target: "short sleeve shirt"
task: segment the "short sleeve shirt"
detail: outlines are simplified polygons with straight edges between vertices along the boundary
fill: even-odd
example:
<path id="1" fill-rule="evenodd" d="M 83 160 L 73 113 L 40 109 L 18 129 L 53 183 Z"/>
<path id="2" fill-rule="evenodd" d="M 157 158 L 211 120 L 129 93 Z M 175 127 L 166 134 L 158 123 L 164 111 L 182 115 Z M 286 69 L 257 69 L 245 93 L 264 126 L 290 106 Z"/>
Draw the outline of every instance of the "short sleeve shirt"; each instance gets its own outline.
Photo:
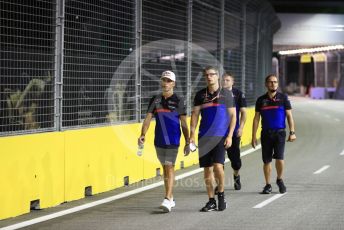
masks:
<path id="1" fill-rule="evenodd" d="M 219 89 L 212 94 L 205 88 L 197 92 L 194 99 L 194 106 L 200 106 L 201 120 L 199 130 L 199 138 L 205 136 L 218 136 L 223 137 L 228 135 L 228 131 L 230 119 L 228 112 L 228 108 L 231 108 L 235 106 L 234 101 L 232 94 L 229 90 L 225 89 Z"/>
<path id="2" fill-rule="evenodd" d="M 240 112 L 240 108 L 247 107 L 246 99 L 244 93 L 238 89 L 233 87 L 232 90 L 232 92 L 236 107 L 236 119 L 237 117 L 234 133 L 236 133 L 240 126 L 240 121 L 239 116 Z"/>
<path id="3" fill-rule="evenodd" d="M 186 115 L 186 103 L 184 98 L 180 97 L 175 94 L 167 98 L 166 98 L 161 95 L 153 96 L 150 100 L 147 112 L 154 114 L 156 120 L 155 133 L 155 137 L 154 142 L 155 146 L 162 148 L 169 148 L 178 147 L 180 143 L 181 132 L 180 127 L 180 121 L 179 117 L 182 115 Z"/>
<path id="4" fill-rule="evenodd" d="M 255 109 L 256 112 L 259 112 L 262 118 L 262 129 L 265 130 L 270 130 L 285 129 L 286 127 L 285 121 L 286 117 L 286 112 L 284 111 L 292 109 L 291 104 L 289 100 L 287 95 L 283 94 L 284 93 L 277 92 L 274 98 L 269 98 L 269 97 L 267 93 L 259 97 L 256 102 Z"/>

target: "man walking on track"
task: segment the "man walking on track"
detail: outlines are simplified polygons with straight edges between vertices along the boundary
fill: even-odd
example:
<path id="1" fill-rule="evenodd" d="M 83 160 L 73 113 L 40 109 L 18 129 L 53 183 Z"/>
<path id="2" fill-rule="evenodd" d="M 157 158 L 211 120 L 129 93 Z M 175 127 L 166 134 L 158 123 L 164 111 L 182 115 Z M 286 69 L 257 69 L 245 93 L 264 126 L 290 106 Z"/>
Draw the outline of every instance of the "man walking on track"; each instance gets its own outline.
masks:
<path id="1" fill-rule="evenodd" d="M 182 126 L 182 132 L 184 136 L 186 144 L 184 148 L 184 153 L 186 156 L 189 152 L 189 132 L 186 120 L 186 110 L 185 106 L 186 104 L 184 99 L 173 92 L 175 85 L 176 78 L 174 73 L 171 71 L 166 71 L 162 73 L 161 80 L 162 94 L 157 95 L 152 97 L 149 103 L 147 114 L 142 126 L 141 134 L 138 140 L 138 145 L 143 145 L 145 141 L 145 136 L 154 115 L 156 119 L 155 134 L 154 144 L 157 156 L 163 168 L 163 172 L 165 189 L 165 198 L 159 207 L 165 212 L 170 212 L 172 208 L 176 205 L 173 195 L 173 188 L 175 176 L 174 168 L 180 142 L 181 133 L 180 128 Z"/>
<path id="2" fill-rule="evenodd" d="M 206 204 L 200 211 L 205 212 L 216 210 L 217 206 L 214 196 L 213 180 L 214 176 L 218 187 L 218 210 L 221 211 L 225 210 L 227 206 L 224 191 L 224 171 L 223 167 L 225 158 L 225 150 L 231 146 L 232 142 L 232 137 L 236 121 L 236 117 L 234 101 L 231 92 L 225 89 L 221 89 L 219 83 L 219 73 L 217 69 L 213 67 L 208 67 L 204 69 L 203 74 L 207 83 L 207 87 L 197 92 L 194 99 L 194 106 L 191 117 L 190 132 L 190 143 L 195 144 L 195 130 L 198 123 L 199 115 L 202 117 L 200 124 L 198 136 L 199 150 L 199 166 L 204 168 L 204 178 L 209 200 Z"/>
<path id="3" fill-rule="evenodd" d="M 252 147 L 255 148 L 257 144 L 256 132 L 258 128 L 260 117 L 262 118 L 261 144 L 262 146 L 262 159 L 264 164 L 263 169 L 266 184 L 261 194 L 269 194 L 272 192 L 272 188 L 270 180 L 272 168 L 271 164 L 273 157 L 275 160 L 275 165 L 277 173 L 277 178 L 276 182 L 279 188 L 279 193 L 285 193 L 287 190 L 283 180 L 284 164 L 284 153 L 286 134 L 285 128 L 286 128 L 285 120 L 287 119 L 289 131 L 288 141 L 292 142 L 296 139 L 294 122 L 291 110 L 291 104 L 287 96 L 277 91 L 278 87 L 278 78 L 274 75 L 268 75 L 265 79 L 265 85 L 267 89 L 267 93 L 259 97 L 256 102 L 255 109 L 255 114 L 253 122 L 252 135 Z"/>

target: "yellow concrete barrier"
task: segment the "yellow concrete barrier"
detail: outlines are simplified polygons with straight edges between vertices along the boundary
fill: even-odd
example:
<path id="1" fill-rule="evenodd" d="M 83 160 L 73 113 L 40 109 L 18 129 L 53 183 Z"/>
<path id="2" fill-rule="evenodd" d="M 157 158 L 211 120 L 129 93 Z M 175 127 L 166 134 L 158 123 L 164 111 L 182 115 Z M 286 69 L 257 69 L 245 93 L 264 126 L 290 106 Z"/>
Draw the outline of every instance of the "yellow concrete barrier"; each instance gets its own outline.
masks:
<path id="1" fill-rule="evenodd" d="M 92 187 L 92 195 L 124 186 L 127 179 L 129 183 L 133 183 L 156 176 L 157 168 L 162 173 L 161 167 L 156 157 L 154 145 L 154 121 L 146 136 L 146 142 L 143 157 L 136 156 L 137 146 L 137 139 L 140 133 L 141 124 L 130 124 L 56 132 L 37 134 L 6 137 L 0 138 L 1 153 L 0 170 L 1 199 L 0 219 L 12 217 L 30 212 L 30 201 L 39 200 L 40 208 L 45 208 L 55 206 L 67 201 L 77 200 L 85 197 L 85 187 Z M 183 152 L 184 141 L 183 136 L 176 164 L 176 169 L 181 169 L 181 162 L 187 167 L 198 163 L 198 153 L 191 153 L 185 158 Z M 249 107 L 247 122 L 242 139 L 242 146 L 250 143 L 252 124 L 254 109 Z"/>

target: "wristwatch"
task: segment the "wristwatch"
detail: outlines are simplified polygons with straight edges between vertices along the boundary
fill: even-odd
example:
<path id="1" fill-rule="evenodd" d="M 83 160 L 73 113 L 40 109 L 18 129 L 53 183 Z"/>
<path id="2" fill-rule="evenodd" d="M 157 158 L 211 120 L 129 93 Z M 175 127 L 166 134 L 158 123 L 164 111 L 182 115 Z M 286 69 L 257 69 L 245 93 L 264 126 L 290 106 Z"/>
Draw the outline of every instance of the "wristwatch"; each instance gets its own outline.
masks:
<path id="1" fill-rule="evenodd" d="M 289 135 L 295 135 L 295 131 L 291 131 L 290 130 Z"/>

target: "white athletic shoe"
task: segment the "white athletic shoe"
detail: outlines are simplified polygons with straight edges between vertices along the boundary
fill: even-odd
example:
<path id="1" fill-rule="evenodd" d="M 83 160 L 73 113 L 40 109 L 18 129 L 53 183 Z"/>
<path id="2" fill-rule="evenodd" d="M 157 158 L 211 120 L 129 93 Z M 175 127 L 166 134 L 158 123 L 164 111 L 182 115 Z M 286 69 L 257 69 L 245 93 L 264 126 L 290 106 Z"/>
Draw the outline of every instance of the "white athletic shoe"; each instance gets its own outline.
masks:
<path id="1" fill-rule="evenodd" d="M 161 209 L 165 212 L 167 213 L 171 211 L 171 202 L 170 200 L 165 198 L 162 203 L 161 202 L 160 209 Z"/>
<path id="2" fill-rule="evenodd" d="M 171 204 L 171 208 L 174 208 L 176 205 L 175 201 L 172 197 L 170 203 Z"/>

